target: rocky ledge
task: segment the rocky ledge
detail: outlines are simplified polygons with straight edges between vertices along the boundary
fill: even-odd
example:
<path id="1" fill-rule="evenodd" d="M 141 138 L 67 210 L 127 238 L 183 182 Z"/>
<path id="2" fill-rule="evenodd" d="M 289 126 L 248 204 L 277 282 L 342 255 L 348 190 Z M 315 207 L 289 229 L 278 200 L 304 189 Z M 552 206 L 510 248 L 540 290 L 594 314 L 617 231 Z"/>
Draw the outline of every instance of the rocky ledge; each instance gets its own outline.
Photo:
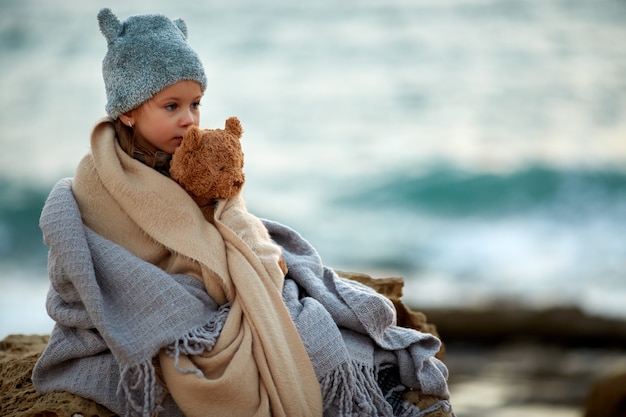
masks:
<path id="1" fill-rule="evenodd" d="M 94 402 L 68 393 L 52 393 L 43 395 L 37 392 L 33 386 L 31 376 L 33 366 L 47 344 L 49 337 L 41 335 L 10 335 L 0 342 L 0 415 L 15 417 L 107 417 L 114 416 L 114 413 Z"/>

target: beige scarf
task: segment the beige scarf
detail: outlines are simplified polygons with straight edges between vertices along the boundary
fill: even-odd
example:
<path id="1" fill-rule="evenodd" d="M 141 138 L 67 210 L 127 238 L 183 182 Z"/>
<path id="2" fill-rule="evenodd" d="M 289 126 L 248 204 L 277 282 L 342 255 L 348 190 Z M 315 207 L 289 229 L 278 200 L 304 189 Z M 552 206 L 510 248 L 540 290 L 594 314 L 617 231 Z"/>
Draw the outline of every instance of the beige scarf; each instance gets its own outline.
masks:
<path id="1" fill-rule="evenodd" d="M 218 303 L 231 302 L 230 313 L 213 351 L 194 356 L 181 356 L 178 364 L 163 351 L 159 356 L 163 376 L 167 389 L 186 416 L 319 416 L 323 413 L 320 387 L 306 350 L 282 300 L 281 292 L 284 278 L 276 264 L 260 258 L 250 245 L 229 227 L 237 222 L 237 211 L 228 208 L 237 201 L 220 201 L 216 210 L 215 226 L 205 220 L 199 208 L 183 189 L 172 180 L 128 156 L 118 145 L 112 125 L 105 119 L 94 128 L 91 141 L 91 152 L 79 164 L 73 184 L 73 190 L 85 224 L 101 235 L 119 244 L 137 256 L 158 266 L 170 273 L 181 273 L 196 277 L 203 282 L 209 295 Z M 267 234 L 262 228 L 247 232 Z"/>

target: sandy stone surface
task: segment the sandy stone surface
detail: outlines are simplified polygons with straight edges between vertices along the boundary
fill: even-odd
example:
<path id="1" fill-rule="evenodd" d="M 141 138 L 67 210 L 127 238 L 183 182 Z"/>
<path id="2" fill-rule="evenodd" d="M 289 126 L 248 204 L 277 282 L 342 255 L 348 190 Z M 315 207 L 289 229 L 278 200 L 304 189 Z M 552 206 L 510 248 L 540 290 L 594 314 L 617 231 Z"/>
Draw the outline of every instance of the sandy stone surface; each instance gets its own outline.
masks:
<path id="1" fill-rule="evenodd" d="M 107 417 L 115 415 L 105 408 L 93 402 L 68 393 L 54 393 L 43 395 L 37 392 L 32 384 L 31 375 L 32 369 L 37 359 L 47 344 L 48 336 L 36 335 L 10 335 L 0 342 L 0 416 L 7 417 Z"/>

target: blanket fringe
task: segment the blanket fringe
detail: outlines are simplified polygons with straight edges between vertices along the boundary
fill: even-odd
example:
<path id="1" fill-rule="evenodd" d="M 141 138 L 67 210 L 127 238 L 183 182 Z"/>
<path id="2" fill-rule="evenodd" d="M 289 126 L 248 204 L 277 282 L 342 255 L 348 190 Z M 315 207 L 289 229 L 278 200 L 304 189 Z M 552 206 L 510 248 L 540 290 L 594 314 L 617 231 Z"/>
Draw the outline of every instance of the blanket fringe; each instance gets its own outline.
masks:
<path id="1" fill-rule="evenodd" d="M 181 355 L 198 355 L 204 352 L 212 350 L 216 343 L 230 310 L 230 302 L 220 306 L 215 314 L 211 318 L 209 322 L 199 328 L 191 330 L 185 335 L 173 343 L 166 347 L 165 351 L 168 356 L 174 358 L 174 365 L 177 370 L 182 373 L 194 373 L 201 377 L 203 376 L 202 372 L 197 368 L 183 368 L 179 366 L 179 359 Z"/>
<path id="2" fill-rule="evenodd" d="M 125 398 L 127 407 L 126 416 L 133 416 L 150 417 L 158 413 L 160 408 L 160 400 L 162 399 L 164 392 L 163 388 L 158 384 L 155 369 L 151 359 L 136 365 L 127 365 L 122 368 L 120 374 L 120 382 L 118 386 L 117 394 L 121 395 Z"/>
<path id="3" fill-rule="evenodd" d="M 117 391 L 117 395 L 121 395 L 125 399 L 127 406 L 126 416 L 133 416 L 150 417 L 158 414 L 161 409 L 160 404 L 165 394 L 165 390 L 158 382 L 155 368 L 151 358 L 136 364 L 123 366 L 120 372 L 120 380 Z M 206 324 L 198 328 L 190 330 L 188 333 L 165 348 L 166 353 L 175 359 L 176 369 L 184 373 L 201 373 L 197 368 L 191 369 L 186 369 L 178 367 L 180 355 L 196 355 L 212 349 L 215 344 L 230 310 L 230 303 L 221 306 Z"/>
<path id="4" fill-rule="evenodd" d="M 376 380 L 376 373 L 374 367 L 353 361 L 341 363 L 342 364 L 321 378 L 320 383 L 324 407 L 324 415 L 387 417 L 393 416 L 392 407 L 384 398 Z"/>

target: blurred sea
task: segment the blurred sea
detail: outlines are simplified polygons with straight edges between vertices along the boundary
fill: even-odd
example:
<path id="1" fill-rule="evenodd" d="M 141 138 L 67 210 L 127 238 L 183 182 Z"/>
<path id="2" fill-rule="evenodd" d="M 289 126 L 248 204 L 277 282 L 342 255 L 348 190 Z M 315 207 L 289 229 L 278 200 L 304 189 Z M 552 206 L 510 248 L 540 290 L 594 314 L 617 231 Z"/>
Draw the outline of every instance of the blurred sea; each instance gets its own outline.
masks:
<path id="1" fill-rule="evenodd" d="M 576 305 L 596 314 L 626 316 L 626 0 L 357 0 L 350 2 L 230 1 L 159 1 L 0 0 L 0 283 L 0 338 L 10 333 L 48 333 L 52 325 L 44 306 L 47 288 L 46 251 L 36 222 L 47 193 L 58 179 L 73 175 L 74 168 L 88 148 L 90 129 L 104 113 L 105 94 L 99 66 L 107 47 L 95 21 L 99 7 L 110 7 L 122 19 L 137 13 L 157 12 L 186 19 L 190 42 L 203 60 L 210 83 L 202 105 L 202 127 L 222 127 L 227 116 L 238 115 L 244 127 L 247 182 L 244 193 L 252 213 L 291 225 L 313 243 L 329 266 L 381 276 L 405 276 L 405 301 L 414 306 L 476 306 L 495 300 L 531 306 Z"/>

